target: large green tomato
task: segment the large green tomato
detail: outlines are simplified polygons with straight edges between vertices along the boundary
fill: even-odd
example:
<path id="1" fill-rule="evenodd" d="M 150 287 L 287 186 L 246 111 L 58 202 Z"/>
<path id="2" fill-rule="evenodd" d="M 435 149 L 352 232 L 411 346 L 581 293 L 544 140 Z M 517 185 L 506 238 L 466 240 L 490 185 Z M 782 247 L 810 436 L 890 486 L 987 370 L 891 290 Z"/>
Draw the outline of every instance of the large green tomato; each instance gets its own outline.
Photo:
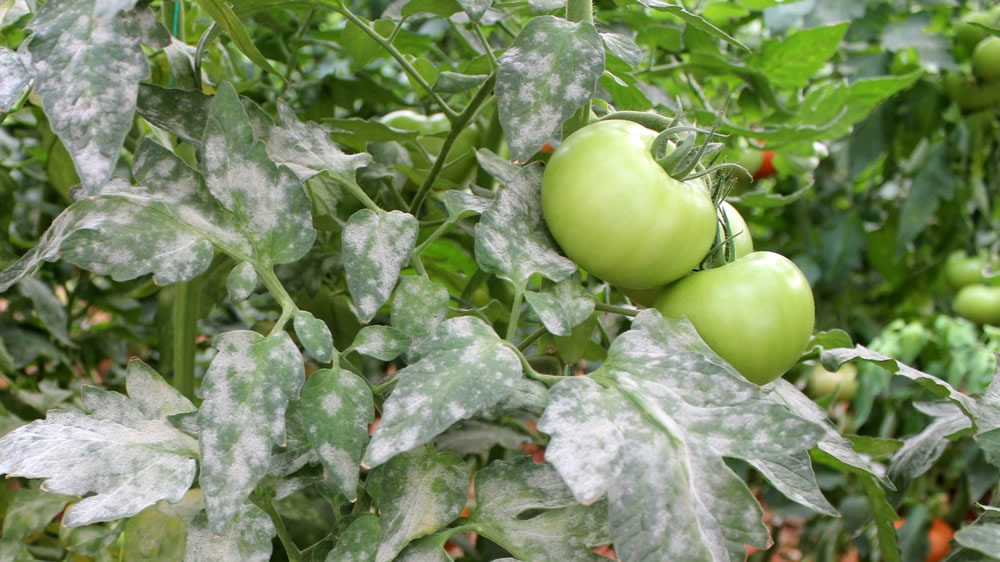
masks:
<path id="1" fill-rule="evenodd" d="M 1000 105 L 1000 81 L 981 84 L 958 73 L 950 72 L 945 74 L 943 81 L 944 90 L 951 99 L 965 112 L 974 112 L 988 109 Z"/>
<path id="2" fill-rule="evenodd" d="M 662 286 L 685 275 L 699 265 L 713 244 L 717 224 L 714 204 L 702 180 L 682 181 L 670 177 L 651 155 L 650 149 L 656 133 L 636 123 L 622 120 L 607 120 L 591 124 L 573 133 L 554 151 L 545 169 L 541 191 L 543 211 L 549 230 L 566 255 L 591 274 L 618 286 L 638 289 Z"/>
<path id="3" fill-rule="evenodd" d="M 975 76 L 984 82 L 992 82 L 1000 80 L 1000 37 L 992 36 L 985 39 L 978 44 L 972 54 L 972 69 Z"/>
<path id="4" fill-rule="evenodd" d="M 439 155 L 445 140 L 446 133 L 450 130 L 450 124 L 445 115 L 440 113 L 427 116 L 408 109 L 392 111 L 381 118 L 383 124 L 400 130 L 417 132 L 421 134 L 417 142 L 430 156 L 435 157 Z M 474 125 L 464 129 L 458 136 L 449 153 L 447 162 L 440 176 L 458 185 L 468 179 L 476 164 L 475 151 L 478 138 L 478 130 Z M 427 177 L 425 172 L 422 177 Z"/>
<path id="5" fill-rule="evenodd" d="M 765 384 L 779 377 L 796 363 L 809 341 L 814 328 L 815 308 L 811 287 L 801 270 L 790 260 L 774 252 L 754 252 L 724 266 L 694 273 L 667 287 L 657 300 L 656 307 L 664 316 L 673 318 L 688 317 L 706 344 L 750 381 L 756 384 Z"/>
<path id="6" fill-rule="evenodd" d="M 980 283 L 984 282 L 984 276 L 983 271 L 986 264 L 985 258 L 981 256 L 970 256 L 958 249 L 950 254 L 945 262 L 944 271 L 945 277 L 950 286 L 955 289 L 960 289 L 968 285 Z"/>
<path id="7" fill-rule="evenodd" d="M 958 315 L 976 323 L 996 325 L 1000 326 L 1000 287 L 972 284 L 964 287 L 957 293 L 954 302 L 954 309 Z"/>

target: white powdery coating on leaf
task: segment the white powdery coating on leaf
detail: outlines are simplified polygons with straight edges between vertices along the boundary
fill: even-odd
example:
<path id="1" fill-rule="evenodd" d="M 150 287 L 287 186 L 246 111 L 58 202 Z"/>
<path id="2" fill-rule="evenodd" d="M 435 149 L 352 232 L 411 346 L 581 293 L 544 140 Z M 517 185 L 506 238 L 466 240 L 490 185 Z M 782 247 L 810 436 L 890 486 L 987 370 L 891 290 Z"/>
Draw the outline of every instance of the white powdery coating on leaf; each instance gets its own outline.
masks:
<path id="1" fill-rule="evenodd" d="M 331 472 L 335 482 L 340 483 L 340 488 L 352 489 L 356 487 L 359 481 L 360 469 L 360 463 L 348 452 L 342 449 L 339 449 L 327 443 L 323 443 L 319 447 L 317 451 L 323 461 L 324 466 Z"/>
<path id="2" fill-rule="evenodd" d="M 226 533 L 220 536 L 206 526 L 204 520 L 196 519 L 195 523 L 190 527 L 187 536 L 185 562 L 217 562 L 222 561 L 267 562 L 271 555 L 271 540 L 275 533 L 273 523 L 263 511 L 251 504 L 244 504 L 239 508 L 232 526 Z"/>
<path id="3" fill-rule="evenodd" d="M 361 320 L 370 321 L 381 305 L 388 301 L 402 268 L 408 261 L 417 239 L 418 227 L 417 221 L 412 215 L 398 211 L 379 213 L 366 209 L 353 214 L 343 232 L 343 246 L 345 269 L 350 293 L 355 299 Z"/>

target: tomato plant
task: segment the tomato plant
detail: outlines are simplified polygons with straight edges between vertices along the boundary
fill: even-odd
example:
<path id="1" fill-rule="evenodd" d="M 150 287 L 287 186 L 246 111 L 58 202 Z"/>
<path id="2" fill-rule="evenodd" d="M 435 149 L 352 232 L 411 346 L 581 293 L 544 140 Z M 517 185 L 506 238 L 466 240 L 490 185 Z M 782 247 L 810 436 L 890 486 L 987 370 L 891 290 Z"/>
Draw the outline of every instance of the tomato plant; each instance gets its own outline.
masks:
<path id="1" fill-rule="evenodd" d="M 576 131 L 556 148 L 545 169 L 541 192 L 543 211 L 548 228 L 563 251 L 586 271 L 613 284 L 628 288 L 650 288 L 664 285 L 679 278 L 694 269 L 705 257 L 713 243 L 717 225 L 715 208 L 708 190 L 700 180 L 687 182 L 669 175 L 650 153 L 656 133 L 636 123 L 623 120 L 609 120 L 595 123 Z"/>
<path id="2" fill-rule="evenodd" d="M 666 316 L 674 318 L 687 317 L 710 347 L 754 384 L 765 384 L 782 375 L 797 362 L 812 334 L 815 317 L 813 295 L 807 279 L 793 262 L 774 252 L 754 252 L 720 267 L 694 273 L 665 289 L 656 302 L 656 308 Z"/>

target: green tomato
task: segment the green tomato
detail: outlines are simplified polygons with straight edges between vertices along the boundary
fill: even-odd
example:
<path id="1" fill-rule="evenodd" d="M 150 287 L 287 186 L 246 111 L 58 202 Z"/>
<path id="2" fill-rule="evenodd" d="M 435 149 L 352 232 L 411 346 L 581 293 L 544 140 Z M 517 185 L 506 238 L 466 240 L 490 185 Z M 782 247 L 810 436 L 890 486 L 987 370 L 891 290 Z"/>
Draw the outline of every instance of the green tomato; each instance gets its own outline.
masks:
<path id="1" fill-rule="evenodd" d="M 970 256 L 960 250 L 951 253 L 945 261 L 944 270 L 945 278 L 949 284 L 954 289 L 960 289 L 968 285 L 983 283 L 985 279 L 983 273 L 986 263 L 985 257 L 979 256 Z"/>
<path id="2" fill-rule="evenodd" d="M 992 36 L 985 39 L 978 44 L 974 50 L 972 56 L 972 69 L 975 76 L 980 80 L 984 82 L 992 82 L 1000 80 L 1000 37 Z"/>
<path id="3" fill-rule="evenodd" d="M 982 324 L 1000 325 L 1000 287 L 974 284 L 966 286 L 959 290 L 955 297 L 953 305 L 956 313 L 960 316 L 974 322 Z"/>
<path id="4" fill-rule="evenodd" d="M 812 397 L 817 398 L 836 393 L 836 399 L 847 401 L 853 400 L 858 390 L 857 369 L 853 364 L 845 363 L 836 371 L 832 372 L 826 369 L 820 364 L 816 364 L 812 370 L 808 382 L 808 391 Z"/>
<path id="5" fill-rule="evenodd" d="M 720 208 L 728 219 L 731 233 L 734 237 L 733 242 L 735 246 L 735 257 L 740 258 L 753 252 L 753 242 L 749 227 L 738 210 L 729 203 L 725 201 L 721 204 Z"/>
<path id="6" fill-rule="evenodd" d="M 720 267 L 694 273 L 667 287 L 657 300 L 656 307 L 665 316 L 673 318 L 687 317 L 710 348 L 751 382 L 761 385 L 778 378 L 796 363 L 811 338 L 815 320 L 815 306 L 811 288 L 803 273 L 791 260 L 772 252 L 755 252 Z"/>
<path id="7" fill-rule="evenodd" d="M 960 47 L 963 53 L 967 56 L 974 51 L 975 47 L 989 35 L 985 29 L 974 24 L 978 23 L 989 26 L 994 26 L 997 20 L 997 15 L 995 11 L 988 12 L 977 12 L 968 14 L 955 24 L 953 28 L 955 41 L 956 45 Z"/>
<path id="8" fill-rule="evenodd" d="M 426 116 L 409 109 L 392 111 L 381 118 L 381 122 L 388 126 L 405 131 L 412 131 L 420 133 L 417 142 L 423 150 L 433 157 L 439 156 L 451 124 L 443 113 Z M 475 152 L 478 136 L 478 129 L 473 125 L 460 132 L 449 153 L 447 162 L 440 176 L 458 185 L 469 178 L 476 165 Z M 430 162 L 421 177 L 426 179 L 426 173 L 432 163 Z"/>
<path id="9" fill-rule="evenodd" d="M 554 151 L 545 169 L 541 190 L 543 212 L 548 228 L 566 255 L 591 274 L 621 287 L 641 289 L 665 285 L 685 275 L 699 265 L 713 245 L 717 225 L 715 208 L 704 182 L 699 179 L 687 182 L 671 178 L 649 152 L 657 133 L 638 124 L 623 120 L 607 120 L 593 123 L 573 133 Z"/>

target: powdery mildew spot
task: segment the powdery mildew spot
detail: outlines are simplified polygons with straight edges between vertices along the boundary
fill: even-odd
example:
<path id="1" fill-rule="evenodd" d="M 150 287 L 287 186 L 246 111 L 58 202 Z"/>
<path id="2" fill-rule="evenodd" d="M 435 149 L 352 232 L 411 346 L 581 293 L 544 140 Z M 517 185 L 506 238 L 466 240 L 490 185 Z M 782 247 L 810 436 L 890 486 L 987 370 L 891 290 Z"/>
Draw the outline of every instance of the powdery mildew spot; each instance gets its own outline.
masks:
<path id="1" fill-rule="evenodd" d="M 399 277 L 400 270 L 408 262 L 416 241 L 418 229 L 417 221 L 412 215 L 398 211 L 376 213 L 368 209 L 363 209 L 351 216 L 342 234 L 345 270 L 349 289 L 358 307 L 359 317 L 364 322 L 371 321 L 380 306 L 387 302 Z"/>

